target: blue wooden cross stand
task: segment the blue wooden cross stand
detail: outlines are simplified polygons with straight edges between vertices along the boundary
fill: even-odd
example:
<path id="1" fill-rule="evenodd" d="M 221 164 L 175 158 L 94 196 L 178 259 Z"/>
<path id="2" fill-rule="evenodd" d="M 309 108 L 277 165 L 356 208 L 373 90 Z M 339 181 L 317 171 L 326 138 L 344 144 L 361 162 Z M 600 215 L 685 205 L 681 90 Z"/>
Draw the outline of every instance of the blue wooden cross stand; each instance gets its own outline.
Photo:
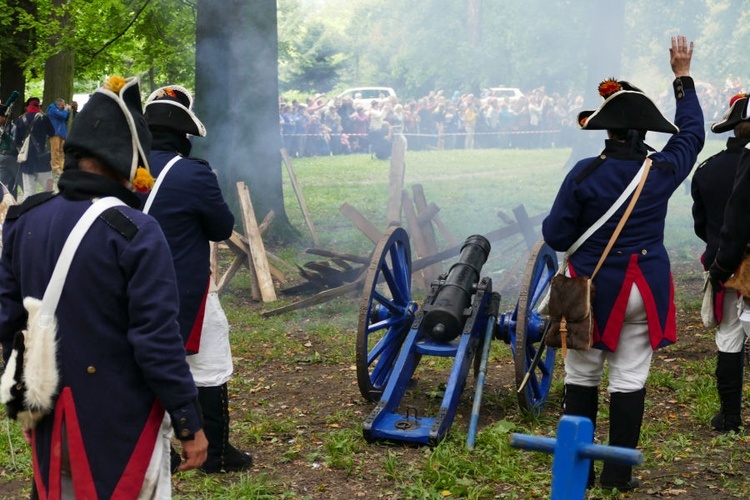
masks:
<path id="1" fill-rule="evenodd" d="M 590 419 L 584 417 L 564 415 L 558 426 L 557 439 L 513 433 L 510 437 L 510 445 L 515 448 L 554 454 L 552 473 L 551 500 L 584 499 L 591 459 L 595 459 L 629 465 L 640 465 L 643 461 L 642 453 L 634 449 L 593 444 L 593 425 Z"/>

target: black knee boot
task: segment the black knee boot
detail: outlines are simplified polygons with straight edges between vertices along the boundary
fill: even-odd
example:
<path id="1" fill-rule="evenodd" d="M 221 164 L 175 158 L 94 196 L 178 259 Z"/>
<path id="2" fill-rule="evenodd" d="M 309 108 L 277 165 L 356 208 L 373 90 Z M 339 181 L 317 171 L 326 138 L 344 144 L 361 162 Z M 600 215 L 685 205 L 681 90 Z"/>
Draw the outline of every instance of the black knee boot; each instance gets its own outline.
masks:
<path id="1" fill-rule="evenodd" d="M 210 473 L 240 471 L 252 467 L 252 456 L 248 453 L 239 451 L 228 442 L 229 434 L 229 418 L 227 384 L 215 387 L 198 387 L 199 399 L 204 419 L 204 431 L 209 442 L 208 457 L 201 470 Z"/>
<path id="2" fill-rule="evenodd" d="M 720 432 L 738 432 L 742 425 L 741 416 L 741 407 L 743 383 L 743 352 L 735 353 L 718 352 L 717 360 L 716 375 L 717 388 L 721 405 L 721 410 L 711 421 L 711 427 Z"/>
<path id="3" fill-rule="evenodd" d="M 564 415 L 588 417 L 592 422 L 595 429 L 598 410 L 598 387 L 590 387 L 571 384 L 566 384 L 564 396 Z M 590 467 L 587 488 L 593 487 L 595 483 L 594 463 L 592 459 Z"/>
<path id="4" fill-rule="evenodd" d="M 644 410 L 645 394 L 645 388 L 638 391 L 627 393 L 612 393 L 610 403 L 610 418 L 609 445 L 634 449 L 638 444 Z M 600 480 L 601 487 L 608 490 L 617 489 L 621 492 L 631 491 L 641 485 L 637 478 L 632 477 L 632 466 L 628 465 L 605 462 Z"/>

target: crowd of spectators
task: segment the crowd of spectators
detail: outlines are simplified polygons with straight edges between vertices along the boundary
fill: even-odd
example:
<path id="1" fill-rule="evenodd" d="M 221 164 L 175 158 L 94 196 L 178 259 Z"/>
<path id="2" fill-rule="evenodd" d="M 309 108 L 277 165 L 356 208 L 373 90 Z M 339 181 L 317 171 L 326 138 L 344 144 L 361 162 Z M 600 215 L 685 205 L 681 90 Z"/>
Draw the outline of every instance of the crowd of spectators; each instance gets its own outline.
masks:
<path id="1" fill-rule="evenodd" d="M 322 94 L 309 97 L 306 101 L 280 99 L 279 111 L 282 143 L 292 157 L 365 153 L 386 159 L 390 153 L 390 140 L 394 133 L 401 133 L 407 138 L 409 150 L 497 148 L 543 148 L 571 146 L 578 128 L 575 120 L 584 103 L 583 94 L 549 92 L 543 87 L 539 87 L 519 97 L 490 97 L 484 92 L 479 95 L 455 93 L 447 97 L 443 91 L 434 91 L 423 97 L 402 102 L 395 97 L 375 99 L 366 105 L 355 106 L 353 99 L 328 98 Z M 707 126 L 720 119 L 727 107 L 730 97 L 742 91 L 741 81 L 730 76 L 721 88 L 705 83 L 698 83 L 697 87 Z M 657 105 L 670 117 L 674 112 L 666 91 L 658 99 Z"/>

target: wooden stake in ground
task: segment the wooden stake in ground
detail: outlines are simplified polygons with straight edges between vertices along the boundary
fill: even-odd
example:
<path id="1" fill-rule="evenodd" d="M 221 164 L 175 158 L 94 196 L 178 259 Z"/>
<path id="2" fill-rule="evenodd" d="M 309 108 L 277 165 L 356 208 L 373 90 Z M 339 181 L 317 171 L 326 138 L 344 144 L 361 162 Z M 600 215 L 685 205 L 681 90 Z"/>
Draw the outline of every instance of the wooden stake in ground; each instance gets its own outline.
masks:
<path id="1" fill-rule="evenodd" d="M 401 226 L 402 200 L 402 190 L 404 185 L 406 138 L 401 134 L 396 134 L 393 138 L 390 167 L 389 186 L 389 193 L 386 217 L 387 225 L 395 224 Z"/>
<path id="2" fill-rule="evenodd" d="M 250 252 L 249 257 L 253 269 L 260 289 L 261 297 L 264 302 L 271 302 L 277 299 L 264 246 L 257 222 L 247 186 L 240 181 L 237 186 L 244 227 Z"/>
<path id="3" fill-rule="evenodd" d="M 291 160 L 285 148 L 281 148 L 281 152 L 282 158 L 290 178 L 291 183 L 303 214 L 306 223 L 310 231 L 315 246 L 319 246 L 319 242 L 318 237 L 313 225 L 312 220 L 303 195 L 296 178 L 296 175 L 293 168 Z"/>

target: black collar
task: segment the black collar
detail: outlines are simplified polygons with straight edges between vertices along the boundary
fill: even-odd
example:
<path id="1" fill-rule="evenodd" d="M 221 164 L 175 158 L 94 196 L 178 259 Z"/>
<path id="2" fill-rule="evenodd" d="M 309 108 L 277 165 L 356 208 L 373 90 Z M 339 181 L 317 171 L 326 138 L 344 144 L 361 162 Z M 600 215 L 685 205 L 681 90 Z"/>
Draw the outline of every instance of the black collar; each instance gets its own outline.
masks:
<path id="1" fill-rule="evenodd" d="M 628 143 L 610 139 L 605 139 L 605 147 L 601 154 L 606 156 L 607 158 L 611 158 L 625 160 L 633 160 L 644 161 L 647 155 L 646 153 L 634 151 L 633 150 Z"/>
<path id="2" fill-rule="evenodd" d="M 77 201 L 87 200 L 98 197 L 107 196 L 113 196 L 119 199 L 131 207 L 141 209 L 141 200 L 131 191 L 124 186 L 112 179 L 101 175 L 76 169 L 70 170 L 65 170 L 58 181 L 58 188 L 62 196 L 68 200 Z"/>

